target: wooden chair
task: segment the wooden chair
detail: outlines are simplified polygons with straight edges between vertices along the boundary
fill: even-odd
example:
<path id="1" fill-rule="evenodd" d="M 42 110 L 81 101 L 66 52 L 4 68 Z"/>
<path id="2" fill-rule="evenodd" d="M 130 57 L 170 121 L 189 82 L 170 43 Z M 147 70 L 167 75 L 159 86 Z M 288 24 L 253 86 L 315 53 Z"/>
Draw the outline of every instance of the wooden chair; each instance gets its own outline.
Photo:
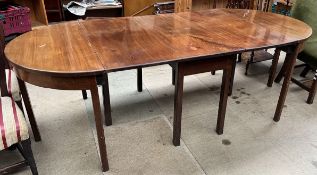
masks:
<path id="1" fill-rule="evenodd" d="M 24 101 L 26 111 L 31 125 L 35 141 L 40 141 L 41 139 L 40 133 L 34 115 L 33 111 L 25 84 L 22 80 L 17 79 L 15 73 L 11 70 L 9 65 L 5 57 L 4 52 L 5 44 L 5 40 L 3 27 L 4 26 L 0 25 L 0 59 L 1 63 L 0 68 L 0 83 L 1 91 L 0 91 L 2 95 L 7 95 L 11 96 L 22 111 L 23 111 L 22 100 Z"/>
<path id="2" fill-rule="evenodd" d="M 314 78 L 311 80 L 306 80 L 302 81 L 292 78 L 292 82 L 309 92 L 309 95 L 307 99 L 307 104 L 312 104 L 316 93 L 317 85 L 317 17 L 316 19 L 317 13 L 316 9 L 317 5 L 317 0 L 297 0 L 296 3 L 291 11 L 291 16 L 304 22 L 311 26 L 313 30 L 313 34 L 305 43 L 303 50 L 299 54 L 297 58 L 304 63 L 305 68 L 301 74 L 302 77 L 305 77 L 309 70 L 314 70 L 315 72 Z M 285 63 L 275 80 L 275 82 L 279 83 L 284 75 L 286 68 Z M 278 62 L 278 58 L 276 58 L 274 66 L 276 67 Z M 296 67 L 302 67 L 302 65 L 297 65 Z"/>
<path id="3" fill-rule="evenodd" d="M 20 168 L 26 166 L 30 166 L 33 175 L 38 175 L 36 164 L 33 155 L 31 147 L 31 142 L 29 137 L 28 128 L 22 111 L 19 107 L 14 101 L 13 97 L 8 96 L 6 97 L 0 97 L 0 151 L 5 150 L 12 146 L 16 146 L 21 154 L 25 160 L 6 167 L 0 167 L 0 174 L 4 174 L 11 173 L 16 171 Z"/>
<path id="4" fill-rule="evenodd" d="M 1 86 L 0 109 L 0 151 L 16 146 L 22 155 L 25 159 L 24 161 L 16 163 L 10 166 L 6 167 L 0 167 L 0 174 L 4 174 L 11 173 L 24 166 L 30 166 L 31 170 L 34 175 L 38 174 L 36 166 L 31 148 L 31 142 L 29 137 L 28 128 L 24 115 L 22 111 L 23 110 L 22 103 L 19 104 L 15 102 L 15 98 L 21 99 L 13 95 L 13 86 L 9 83 L 13 79 L 9 79 L 8 87 L 6 84 L 5 67 L 8 65 L 3 56 L 4 40 L 3 29 L 1 24 L 0 27 L 1 32 L 0 37 L 1 42 L 0 46 L 1 52 L 0 66 Z M 9 78 L 14 78 L 10 70 L 6 72 L 9 73 Z M 16 85 L 16 88 L 18 88 L 18 81 Z M 20 92 L 18 95 L 20 96 Z"/>

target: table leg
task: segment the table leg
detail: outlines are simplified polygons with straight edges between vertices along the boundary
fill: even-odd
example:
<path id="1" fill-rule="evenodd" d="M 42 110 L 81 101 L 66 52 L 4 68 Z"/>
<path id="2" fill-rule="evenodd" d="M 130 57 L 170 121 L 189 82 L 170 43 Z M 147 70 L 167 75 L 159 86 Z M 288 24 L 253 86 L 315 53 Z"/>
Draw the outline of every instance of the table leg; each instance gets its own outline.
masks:
<path id="1" fill-rule="evenodd" d="M 231 96 L 233 92 L 233 88 L 235 73 L 236 65 L 236 61 L 235 61 L 232 66 L 231 73 L 230 83 L 229 94 L 227 95 Z"/>
<path id="2" fill-rule="evenodd" d="M 103 101 L 104 109 L 105 121 L 105 125 L 107 126 L 111 126 L 112 124 L 111 108 L 110 101 L 109 89 L 108 76 L 107 74 L 104 74 L 102 79 L 103 81 L 102 85 Z"/>
<path id="3" fill-rule="evenodd" d="M 87 95 L 87 91 L 86 90 L 82 90 L 82 95 L 84 100 L 86 100 L 88 98 Z"/>
<path id="4" fill-rule="evenodd" d="M 34 138 L 36 142 L 41 141 L 41 137 L 37 124 L 36 119 L 35 119 L 32 107 L 27 90 L 26 86 L 24 81 L 23 81 L 19 78 L 17 78 L 21 93 L 24 103 L 29 120 L 32 130 L 34 137 Z"/>
<path id="5" fill-rule="evenodd" d="M 92 86 L 90 90 L 91 90 L 92 101 L 93 105 L 95 120 L 97 135 L 99 147 L 101 161 L 102 167 L 102 171 L 104 172 L 109 170 L 106 147 L 105 140 L 104 131 L 102 121 L 102 116 L 100 106 L 100 104 L 98 92 L 97 83 L 95 82 Z"/>
<path id="6" fill-rule="evenodd" d="M 174 103 L 174 113 L 173 132 L 173 142 L 174 146 L 178 146 L 180 145 L 181 127 L 182 109 L 182 102 L 183 90 L 184 76 L 183 67 L 180 67 L 179 64 L 177 64 L 175 70 L 175 84 Z"/>
<path id="7" fill-rule="evenodd" d="M 231 80 L 233 80 L 232 74 L 235 74 L 233 73 L 232 73 L 235 66 L 232 66 L 232 69 L 224 69 L 223 72 L 222 84 L 221 89 L 219 105 L 218 111 L 218 115 L 216 131 L 218 135 L 224 134 L 223 133 L 224 123 L 226 111 L 228 96 L 231 90 L 230 87 L 232 84 Z M 233 64 L 235 64 L 234 62 Z"/>
<path id="8" fill-rule="evenodd" d="M 281 114 L 283 109 L 287 94 L 289 86 L 291 80 L 291 76 L 293 72 L 294 67 L 296 60 L 298 54 L 302 45 L 302 43 L 297 45 L 290 51 L 290 48 L 288 49 L 287 54 L 285 60 L 285 74 L 283 83 L 279 98 L 278 102 L 274 116 L 274 121 L 278 122 L 280 119 Z"/>
<path id="9" fill-rule="evenodd" d="M 142 92 L 143 88 L 143 83 L 142 72 L 142 68 L 137 68 L 137 86 L 138 92 Z"/>
<path id="10" fill-rule="evenodd" d="M 272 62 L 272 65 L 270 69 L 269 78 L 267 84 L 268 87 L 272 87 L 273 82 L 276 75 L 277 64 L 278 64 L 280 54 L 281 50 L 277 48 L 276 47 Z"/>

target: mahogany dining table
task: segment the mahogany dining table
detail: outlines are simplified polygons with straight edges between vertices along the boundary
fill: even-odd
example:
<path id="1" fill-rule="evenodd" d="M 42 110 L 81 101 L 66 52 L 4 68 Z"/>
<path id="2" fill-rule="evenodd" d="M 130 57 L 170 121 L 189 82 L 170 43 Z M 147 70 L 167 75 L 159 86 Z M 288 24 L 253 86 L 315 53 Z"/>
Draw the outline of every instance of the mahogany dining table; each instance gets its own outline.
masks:
<path id="1" fill-rule="evenodd" d="M 118 71 L 164 64 L 174 64 L 176 68 L 176 81 L 174 101 L 173 144 L 176 146 L 180 145 L 183 86 L 184 76 L 217 70 L 223 70 L 223 77 L 220 98 L 216 132 L 222 135 L 228 95 L 232 89 L 236 59 L 236 55 L 244 52 L 272 48 L 282 49 L 287 52 L 285 62 L 287 69 L 273 120 L 279 121 L 285 101 L 290 81 L 297 55 L 306 39 L 312 34 L 312 29 L 301 21 L 285 16 L 252 10 L 215 9 L 192 12 L 186 12 L 171 14 L 116 18 L 72 21 L 51 25 L 34 30 L 18 37 L 9 43 L 5 49 L 5 54 L 17 75 L 19 79 L 37 86 L 48 88 L 67 90 L 90 90 L 91 92 L 102 168 L 103 172 L 109 170 L 99 97 L 97 85 L 103 85 L 103 98 L 105 114 L 105 122 L 111 123 L 110 99 L 109 92 L 108 73 Z"/>

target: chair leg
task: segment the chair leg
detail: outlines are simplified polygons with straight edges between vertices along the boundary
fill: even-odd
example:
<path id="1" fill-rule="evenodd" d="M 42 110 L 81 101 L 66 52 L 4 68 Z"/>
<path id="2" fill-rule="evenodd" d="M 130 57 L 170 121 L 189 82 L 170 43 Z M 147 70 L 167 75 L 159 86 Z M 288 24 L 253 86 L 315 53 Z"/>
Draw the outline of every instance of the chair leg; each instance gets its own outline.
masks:
<path id="1" fill-rule="evenodd" d="M 173 67 L 172 70 L 172 85 L 175 85 L 176 71 Z"/>
<path id="2" fill-rule="evenodd" d="M 308 65 L 306 65 L 304 69 L 301 73 L 300 76 L 304 78 L 305 78 L 308 73 L 311 69 L 312 68 Z"/>
<path id="3" fill-rule="evenodd" d="M 242 54 L 240 54 L 242 53 L 238 54 L 238 61 L 236 62 L 242 62 Z"/>
<path id="4" fill-rule="evenodd" d="M 24 104 L 29 120 L 33 133 L 35 141 L 41 141 L 41 137 L 37 124 L 33 111 L 31 103 L 29 97 L 26 87 L 25 82 L 18 78 L 18 83 L 21 91 L 23 102 L 24 100 Z"/>
<path id="5" fill-rule="evenodd" d="M 111 108 L 110 101 L 109 87 L 108 74 L 104 74 L 103 76 L 104 84 L 102 86 L 103 102 L 104 109 L 105 125 L 107 126 L 111 126 L 112 124 Z"/>
<path id="6" fill-rule="evenodd" d="M 142 68 L 138 68 L 137 71 L 137 86 L 138 92 L 142 92 L 143 88 L 142 86 L 143 82 L 142 75 Z"/>
<path id="7" fill-rule="evenodd" d="M 248 75 L 248 71 L 250 63 L 250 60 L 248 60 L 246 64 L 245 76 L 246 75 Z"/>
<path id="8" fill-rule="evenodd" d="M 287 61 L 284 61 L 284 63 L 279 73 L 275 79 L 274 82 L 279 83 L 282 79 L 286 71 L 286 66 L 285 62 Z"/>
<path id="9" fill-rule="evenodd" d="M 307 101 L 308 104 L 312 104 L 313 103 L 317 88 L 317 69 L 313 80 L 313 81 L 309 94 Z"/>
<path id="10" fill-rule="evenodd" d="M 31 147 L 31 143 L 30 139 L 28 139 L 23 141 L 22 140 L 21 145 L 23 149 L 23 153 L 29 165 L 33 175 L 38 175 L 37 167 L 34 159 L 33 153 Z"/>
<path id="11" fill-rule="evenodd" d="M 82 95 L 84 100 L 88 99 L 87 98 L 87 91 L 86 90 L 82 90 Z"/>
<path id="12" fill-rule="evenodd" d="M 270 68 L 269 77 L 267 84 L 268 87 L 272 87 L 273 82 L 276 75 L 276 71 L 278 63 L 281 50 L 279 49 L 275 49 L 275 52 L 273 57 L 272 64 Z"/>
<path id="13" fill-rule="evenodd" d="M 248 75 L 248 70 L 251 63 L 252 61 L 253 63 L 254 53 L 252 50 L 251 54 L 250 59 L 248 59 L 246 66 L 245 75 Z"/>
<path id="14" fill-rule="evenodd" d="M 233 88 L 235 73 L 236 65 L 236 61 L 232 66 L 231 74 L 230 79 L 231 77 L 230 81 L 229 90 L 228 96 L 231 96 L 233 92 Z"/>

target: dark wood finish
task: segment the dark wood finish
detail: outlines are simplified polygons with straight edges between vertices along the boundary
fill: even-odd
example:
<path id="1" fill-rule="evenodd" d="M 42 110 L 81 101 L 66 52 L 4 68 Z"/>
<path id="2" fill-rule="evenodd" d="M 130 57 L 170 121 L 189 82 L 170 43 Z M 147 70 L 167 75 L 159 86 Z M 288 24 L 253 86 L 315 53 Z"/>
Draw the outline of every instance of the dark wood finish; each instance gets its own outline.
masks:
<path id="1" fill-rule="evenodd" d="M 210 71 L 218 67 L 223 70 L 223 65 L 213 62 L 217 60 L 232 60 L 231 56 L 244 52 L 285 46 L 292 48 L 307 39 L 311 35 L 312 31 L 310 27 L 302 22 L 291 18 L 279 15 L 250 10 L 217 9 L 194 12 L 148 16 L 90 20 L 64 23 L 35 30 L 19 37 L 11 42 L 5 49 L 5 53 L 19 78 L 30 83 L 43 87 L 68 90 L 91 90 L 95 116 L 97 133 L 103 172 L 109 168 L 107 159 L 97 86 L 97 80 L 105 79 L 104 74 L 110 72 L 163 64 L 178 64 L 178 66 L 186 65 L 183 73 L 178 70 L 176 96 L 180 97 L 183 81 L 180 77 L 197 73 L 205 68 Z M 217 131 L 221 133 L 224 121 L 226 102 L 233 68 L 231 63 L 225 63 L 231 69 L 224 72 L 222 96 L 220 103 L 219 117 Z M 285 78 L 275 117 L 279 117 L 281 113 L 281 107 L 284 103 L 290 78 Z M 293 54 L 287 63 L 288 67 L 287 75 L 291 73 L 293 65 Z M 181 123 L 181 113 L 175 111 L 176 123 Z M 175 103 L 179 110 L 181 98 L 176 98 Z M 180 134 L 175 127 L 176 137 L 173 142 L 177 144 L 177 138 Z M 200 69 L 191 69 L 195 67 L 203 66 Z M 203 59 L 207 64 L 200 64 Z M 110 110 L 110 98 L 105 97 L 109 102 Z M 188 68 L 186 63 L 191 62 Z M 109 110 L 107 114 L 111 117 Z M 108 86 L 108 82 L 103 85 Z"/>
<path id="2" fill-rule="evenodd" d="M 93 106 L 94 111 L 96 128 L 100 154 L 102 167 L 102 171 L 104 171 L 104 172 L 109 170 L 109 166 L 107 156 L 105 140 L 104 132 L 102 122 L 102 117 L 101 113 L 99 97 L 98 92 L 97 83 L 95 80 L 91 86 L 91 91 Z M 103 78 L 105 78 L 104 76 Z"/>
<path id="3" fill-rule="evenodd" d="M 311 85 L 312 87 L 312 80 L 304 80 L 300 81 L 292 77 L 291 80 L 291 81 L 299 86 L 305 90 L 309 92 L 310 90 Z"/>
<path id="4" fill-rule="evenodd" d="M 281 114 L 283 109 L 286 98 L 287 93 L 294 67 L 298 53 L 299 53 L 303 43 L 301 43 L 294 45 L 295 46 L 289 48 L 287 51 L 286 59 L 284 65 L 285 63 L 285 73 L 284 80 L 281 91 L 277 106 L 274 116 L 274 121 L 278 122 L 280 119 Z"/>
<path id="5" fill-rule="evenodd" d="M 27 166 L 28 166 L 27 160 L 26 162 L 25 160 L 20 162 L 19 162 L 4 168 L 1 168 L 0 170 L 0 174 L 3 175 L 17 172 L 18 170 L 23 168 Z"/>
<path id="6" fill-rule="evenodd" d="M 253 9 L 254 3 L 255 0 L 228 0 L 228 2 L 226 8 L 241 9 Z"/>
<path id="7" fill-rule="evenodd" d="M 247 64 L 246 65 L 245 75 L 248 75 L 248 69 L 250 65 L 251 64 L 259 62 L 273 59 L 273 55 L 272 55 L 265 50 L 260 50 L 258 51 L 246 52 L 241 55 L 242 59 L 242 60 L 246 60 Z"/>
<path id="8" fill-rule="evenodd" d="M 216 131 L 219 135 L 223 133 L 224 124 L 228 95 L 230 92 L 230 86 L 232 78 L 232 73 L 235 69 L 235 65 L 236 55 L 231 56 L 227 56 L 210 59 L 199 60 L 195 61 L 181 62 L 177 64 L 175 69 L 176 71 L 176 81 L 174 99 L 174 106 L 173 139 L 173 144 L 178 147 L 180 144 L 181 129 L 182 107 L 183 86 L 184 80 L 184 76 L 196 74 L 206 72 L 217 70 L 224 70 L 223 79 L 221 90 L 220 99 L 219 105 L 218 116 Z"/>
<path id="9" fill-rule="evenodd" d="M 227 68 L 223 70 L 223 75 L 221 89 L 219 105 L 218 112 L 217 124 L 216 131 L 219 135 L 223 134 L 224 124 L 226 111 L 227 103 L 228 96 L 230 92 L 230 88 L 233 85 L 230 86 L 230 81 L 233 80 L 232 73 L 234 70 L 230 68 Z M 232 62 L 230 66 L 230 67 L 234 67 L 235 63 L 233 62 L 236 61 L 232 59 L 231 62 Z"/>
<path id="10" fill-rule="evenodd" d="M 60 0 L 44 0 L 46 12 L 47 18 L 49 23 L 50 22 L 59 22 L 63 20 L 62 4 L 61 4 Z"/>
<path id="11" fill-rule="evenodd" d="M 18 78 L 18 82 L 20 89 L 22 97 L 26 110 L 29 120 L 31 126 L 35 141 L 41 141 L 41 137 L 36 120 L 34 114 L 31 103 L 29 97 L 26 87 L 25 82 Z M 22 111 L 24 110 L 22 109 L 21 109 Z"/>
<path id="12" fill-rule="evenodd" d="M 41 28 L 25 34 L 15 39 L 8 44 L 6 48 L 11 48 L 6 50 L 6 55 L 9 60 L 10 57 L 10 62 L 16 66 L 26 70 L 34 71 L 42 74 L 55 75 L 73 76 L 74 74 L 79 75 L 95 75 L 104 72 L 104 67 L 100 62 L 94 50 L 89 42 L 89 40 L 84 33 L 82 27 L 78 21 L 62 23 Z M 37 51 L 33 53 L 29 51 L 35 50 Z M 20 47 L 13 47 L 17 45 Z"/>
<path id="13" fill-rule="evenodd" d="M 169 63 L 175 61 L 196 59 L 202 55 L 218 57 L 217 55 L 239 53 L 246 51 L 257 50 L 284 45 L 306 39 L 311 35 L 311 28 L 305 24 L 297 20 L 287 17 L 275 14 L 249 10 L 214 9 L 216 10 L 209 10 L 161 15 L 130 17 L 102 20 L 87 20 L 81 22 L 87 31 L 88 38 L 93 42 L 92 44 L 100 56 L 100 60 L 105 66 L 107 71 L 117 71 L 127 69 L 136 68 L 141 65 L 144 66 L 149 66 Z M 227 40 L 231 42 L 223 44 Z"/>
<path id="14" fill-rule="evenodd" d="M 7 87 L 6 73 L 5 70 L 9 67 L 5 66 L 7 65 L 7 61 L 6 61 L 4 53 L 5 43 L 5 39 L 3 27 L 1 24 L 0 29 L 0 85 L 1 95 L 3 96 L 7 96 L 9 95 Z"/>
<path id="15" fill-rule="evenodd" d="M 185 68 L 183 67 L 185 64 L 178 63 L 180 64 L 176 64 L 175 71 L 175 84 L 174 103 L 174 110 L 173 129 L 173 142 L 174 146 L 178 146 L 180 145 L 181 127 L 182 109 L 182 100 L 183 92 L 184 76 L 184 72 Z"/>
<path id="16" fill-rule="evenodd" d="M 290 13 L 292 6 L 292 4 L 288 2 L 285 3 L 281 2 L 277 2 L 276 8 L 276 12 L 279 13 L 283 14 L 284 15 L 288 15 L 286 14 Z"/>
<path id="17" fill-rule="evenodd" d="M 86 90 L 82 90 L 82 95 L 84 100 L 86 100 L 88 98 L 87 95 L 87 91 Z"/>
<path id="18" fill-rule="evenodd" d="M 138 68 L 137 71 L 137 86 L 138 92 L 142 92 L 143 88 L 142 73 L 142 68 Z"/>
<path id="19" fill-rule="evenodd" d="M 276 75 L 277 64 L 278 64 L 280 54 L 281 50 L 277 48 L 276 47 L 272 62 L 272 66 L 270 68 L 269 78 L 267 84 L 268 87 L 272 87 L 273 82 Z"/>
<path id="20" fill-rule="evenodd" d="M 28 140 L 21 141 L 21 145 L 23 150 L 22 152 L 21 150 L 22 154 L 27 161 L 33 175 L 37 175 L 38 173 L 36 164 L 34 158 L 33 153 L 31 147 L 31 143 L 30 139 L 26 139 Z"/>
<path id="21" fill-rule="evenodd" d="M 233 92 L 234 79 L 235 75 L 236 64 L 233 64 L 233 66 L 231 70 L 231 74 L 230 78 L 232 78 L 230 80 L 229 93 L 228 95 L 231 96 Z"/>
<path id="22" fill-rule="evenodd" d="M 105 73 L 102 77 L 104 78 L 102 79 L 100 84 L 102 84 L 103 100 L 104 111 L 105 119 L 105 125 L 108 126 L 112 125 L 111 109 L 110 100 L 109 87 L 108 74 Z"/>
<path id="23" fill-rule="evenodd" d="M 315 74 L 313 79 L 312 84 L 310 87 L 309 95 L 307 101 L 308 104 L 312 104 L 314 100 L 315 94 L 316 96 L 317 86 L 317 70 L 315 70 Z"/>
<path id="24" fill-rule="evenodd" d="M 303 80 L 298 80 L 292 77 L 291 80 L 294 83 L 303 89 L 309 92 L 309 95 L 306 102 L 308 103 L 306 104 L 313 104 L 314 99 L 317 89 L 317 70 L 315 69 L 316 72 L 313 79 Z M 311 66 L 306 66 L 302 73 L 300 73 L 305 75 L 307 71 L 311 70 L 313 69 L 309 67 Z M 283 69 L 282 69 L 280 73 L 278 78 L 282 77 L 285 73 L 285 68 Z M 296 68 L 301 67 L 306 65 L 298 65 L 294 67 Z M 282 79 L 278 79 L 279 81 Z M 284 72 L 282 72 L 283 70 Z"/>
<path id="25" fill-rule="evenodd" d="M 96 128 L 97 131 L 98 141 L 102 166 L 102 171 L 106 171 L 109 169 L 106 151 L 106 147 L 104 139 L 104 133 L 102 124 L 100 105 L 97 86 L 97 82 L 96 78 L 101 80 L 106 77 L 100 76 L 102 77 L 92 75 L 92 76 L 78 76 L 73 77 L 61 76 L 54 76 L 45 74 L 35 73 L 29 71 L 25 69 L 20 69 L 17 67 L 15 67 L 18 78 L 26 81 L 35 85 L 42 87 L 57 89 L 68 90 L 79 90 L 86 89 L 91 91 L 94 108 Z"/>
<path id="26" fill-rule="evenodd" d="M 235 9 L 255 9 L 260 10 L 266 12 L 270 9 L 269 8 L 268 6 L 271 4 L 267 1 L 269 0 L 228 0 L 227 3 L 226 8 Z M 246 64 L 245 75 L 248 75 L 248 71 L 250 64 L 263 61 L 272 59 L 273 57 L 272 55 L 265 50 L 260 50 L 256 51 L 247 52 L 237 55 L 239 56 L 238 61 L 241 62 L 241 60 L 246 60 Z"/>
<path id="27" fill-rule="evenodd" d="M 301 73 L 300 76 L 302 77 L 306 77 L 307 74 L 309 74 L 307 73 L 313 69 L 307 64 L 305 64 L 305 68 L 304 69 Z"/>
<path id="28" fill-rule="evenodd" d="M 172 85 L 175 85 L 176 81 L 175 83 L 176 79 L 176 71 L 174 67 L 172 67 Z"/>

